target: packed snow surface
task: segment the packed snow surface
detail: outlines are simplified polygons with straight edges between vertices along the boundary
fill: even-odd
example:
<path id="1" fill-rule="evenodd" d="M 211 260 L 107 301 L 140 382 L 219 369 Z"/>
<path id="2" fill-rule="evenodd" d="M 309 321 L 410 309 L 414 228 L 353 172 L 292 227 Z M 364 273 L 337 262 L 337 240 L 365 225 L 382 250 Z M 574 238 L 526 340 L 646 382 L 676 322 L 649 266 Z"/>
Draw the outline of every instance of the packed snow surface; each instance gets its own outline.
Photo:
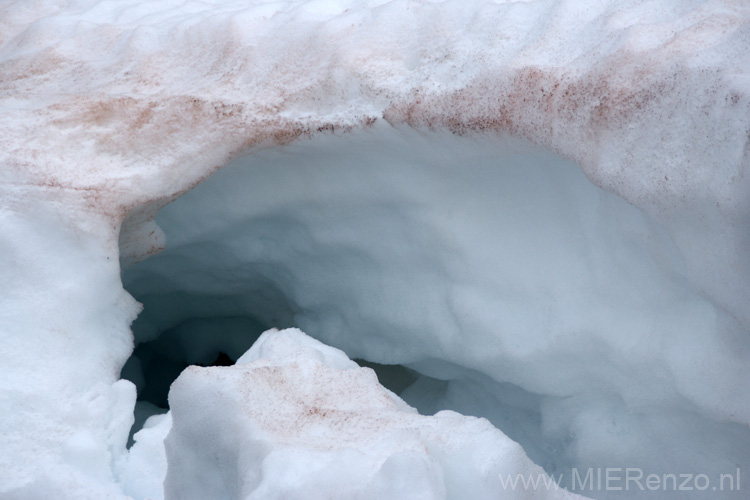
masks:
<path id="1" fill-rule="evenodd" d="M 199 443 L 215 445 L 219 462 L 234 468 L 229 495 L 283 495 L 297 484 L 385 499 L 407 494 L 464 498 L 458 491 L 489 492 L 500 471 L 536 471 L 515 442 L 550 475 L 594 468 L 637 468 L 645 474 L 706 475 L 706 488 L 639 491 L 596 488 L 581 493 L 597 498 L 745 498 L 739 471 L 750 472 L 750 174 L 750 5 L 730 0 L 346 1 L 194 1 L 25 0 L 4 2 L 0 11 L 0 303 L 0 499 L 115 499 L 189 495 L 189 469 L 208 460 Z M 191 368 L 173 385 L 171 412 L 150 418 L 127 450 L 137 396 L 139 418 L 166 411 L 143 399 L 143 388 L 170 371 L 151 369 L 148 360 L 168 352 L 188 363 L 210 364 L 215 354 L 238 358 L 265 327 L 296 326 L 354 358 L 409 367 L 417 380 L 400 394 L 425 415 L 446 408 L 488 418 L 498 427 L 450 412 L 420 417 L 335 351 L 294 333 L 303 362 L 250 354 L 236 368 Z M 363 399 L 331 400 L 359 416 L 345 429 L 325 418 L 318 434 L 298 431 L 294 442 L 268 431 L 261 416 L 285 409 L 289 418 L 301 409 L 282 404 L 305 387 L 324 392 L 349 384 L 362 389 Z M 261 366 L 277 366 L 294 385 L 283 392 L 240 381 Z M 362 427 L 373 420 L 372 400 L 390 415 L 373 435 Z M 146 307 L 133 327 L 139 350 L 119 377 L 134 347 L 130 325 L 142 309 L 122 285 Z M 721 474 L 734 474 L 733 489 L 718 488 Z M 237 441 L 221 428 L 223 419 L 240 429 Z M 331 380 L 319 387 L 304 367 Z M 210 398 L 233 407 L 225 413 L 214 411 Z M 200 487 L 221 487 L 217 474 Z M 406 482 L 399 469 L 420 471 Z M 254 389 L 261 402 L 242 402 Z M 190 424 L 192 410 L 207 420 Z"/>

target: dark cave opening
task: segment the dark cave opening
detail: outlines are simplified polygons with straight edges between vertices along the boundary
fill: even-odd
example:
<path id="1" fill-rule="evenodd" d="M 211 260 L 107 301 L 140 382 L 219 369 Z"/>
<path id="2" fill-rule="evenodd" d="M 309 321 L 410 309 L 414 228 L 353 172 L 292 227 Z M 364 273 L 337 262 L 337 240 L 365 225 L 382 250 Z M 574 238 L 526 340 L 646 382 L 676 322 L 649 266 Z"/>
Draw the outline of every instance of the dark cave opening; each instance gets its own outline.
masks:
<path id="1" fill-rule="evenodd" d="M 147 416 L 166 411 L 168 385 L 186 366 L 225 363 L 238 359 L 265 329 L 295 327 L 375 371 L 380 382 L 425 416 L 446 409 L 487 419 L 524 448 L 528 456 L 553 476 L 572 468 L 612 463 L 675 464 L 690 463 L 676 447 L 652 445 L 673 422 L 681 422 L 671 442 L 691 442 L 699 450 L 693 429 L 723 437 L 720 425 L 708 428 L 701 416 L 682 417 L 660 399 L 675 388 L 664 368 L 664 353 L 649 346 L 681 337 L 684 327 L 708 328 L 711 309 L 685 290 L 677 251 L 668 234 L 639 210 L 614 195 L 594 187 L 575 164 L 551 154 L 474 139 L 396 131 L 344 139 L 333 136 L 241 157 L 164 209 L 155 220 L 168 237 L 165 251 L 122 271 L 123 285 L 145 308 L 132 327 L 137 348 L 122 373 L 139 387 L 135 431 Z M 727 451 L 740 449 L 727 439 Z M 644 413 L 631 412 L 632 401 Z M 623 442 L 621 430 L 631 433 Z M 627 447 L 628 439 L 641 447 Z"/>
<path id="2" fill-rule="evenodd" d="M 122 374 L 138 386 L 137 416 L 166 411 L 169 385 L 187 365 L 211 365 L 222 352 L 235 361 L 269 328 L 297 327 L 375 371 L 381 383 L 426 415 L 447 408 L 487 418 L 513 436 L 535 436 L 523 443 L 539 464 L 547 461 L 546 442 L 539 443 L 539 396 L 496 384 L 489 375 L 476 379 L 481 369 L 492 372 L 497 366 L 490 351 L 479 348 L 483 365 L 448 359 L 480 346 L 483 335 L 498 328 L 498 319 L 512 321 L 532 308 L 501 318 L 494 312 L 497 306 L 518 308 L 518 295 L 529 292 L 513 285 L 533 277 L 546 283 L 546 273 L 559 274 L 559 283 L 569 278 L 559 263 L 579 255 L 580 237 L 559 246 L 561 228 L 576 220 L 578 203 L 599 203 L 598 196 L 576 166 L 520 145 L 496 145 L 486 151 L 470 140 L 443 137 L 439 142 L 410 131 L 407 141 L 388 129 L 383 136 L 355 138 L 352 142 L 325 136 L 318 142 L 241 157 L 161 211 L 155 220 L 167 236 L 166 250 L 122 271 L 123 285 L 145 308 L 133 325 L 136 349 Z M 475 287 L 497 273 L 495 285 Z M 493 247 L 504 255 L 499 266 Z M 428 358 L 430 366 L 416 365 Z"/>
<path id="3" fill-rule="evenodd" d="M 128 446 L 132 446 L 134 435 L 150 416 L 165 413 L 169 408 L 168 396 L 171 384 L 187 366 L 231 366 L 258 338 L 264 331 L 277 326 L 281 328 L 293 327 L 292 307 L 285 303 L 281 294 L 273 294 L 281 301 L 272 304 L 262 297 L 257 301 L 270 307 L 258 315 L 264 318 L 285 318 L 274 326 L 252 314 L 258 311 L 253 308 L 250 315 L 231 296 L 222 301 L 218 297 L 172 290 L 157 294 L 152 291 L 160 288 L 160 276 L 149 271 L 149 266 L 140 267 L 137 263 L 122 273 L 126 289 L 144 305 L 144 310 L 132 326 L 136 345 L 133 352 L 121 371 L 121 377 L 135 383 L 137 394 L 134 424 L 131 429 Z M 417 372 L 399 364 L 389 365 L 353 358 L 359 365 L 373 369 L 382 385 L 399 395 L 421 377 Z M 234 314 L 211 316 L 206 314 L 206 307 Z M 153 259 L 172 259 L 167 251 L 165 255 Z M 180 322 L 170 326 L 176 317 Z M 191 317 L 195 313 L 203 315 Z"/>
<path id="4" fill-rule="evenodd" d="M 232 366 L 245 350 L 249 349 L 262 332 L 269 328 L 247 328 L 254 322 L 241 318 L 231 318 L 238 328 L 238 335 L 221 338 L 211 338 L 212 332 L 210 326 L 201 331 L 191 327 L 197 320 L 189 320 L 183 324 L 165 331 L 156 339 L 138 344 L 122 370 L 121 377 L 134 383 L 138 391 L 138 402 L 148 404 L 165 410 L 169 408 L 168 395 L 170 385 L 186 367 L 193 365 L 206 367 L 213 366 Z M 401 365 L 387 365 L 356 358 L 353 360 L 361 366 L 374 369 L 382 386 L 399 395 L 418 379 L 419 375 L 416 371 Z M 226 323 L 228 318 L 202 318 L 199 323 Z M 197 349 L 190 346 L 198 345 Z"/>

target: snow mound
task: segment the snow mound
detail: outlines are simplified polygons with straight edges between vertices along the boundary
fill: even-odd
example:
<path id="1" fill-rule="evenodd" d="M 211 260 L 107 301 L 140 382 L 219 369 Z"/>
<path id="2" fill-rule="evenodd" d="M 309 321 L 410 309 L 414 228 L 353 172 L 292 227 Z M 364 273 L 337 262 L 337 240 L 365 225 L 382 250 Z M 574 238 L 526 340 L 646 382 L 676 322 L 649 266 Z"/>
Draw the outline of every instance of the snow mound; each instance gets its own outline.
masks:
<path id="1" fill-rule="evenodd" d="M 374 372 L 349 360 L 343 352 L 318 342 L 296 329 L 265 332 L 247 353 L 232 367 L 188 368 L 174 383 L 169 396 L 173 425 L 165 443 L 169 467 L 165 482 L 165 498 L 179 500 L 230 499 L 435 499 L 448 498 L 495 499 L 526 499 L 531 493 L 503 488 L 505 477 L 538 475 L 549 481 L 549 492 L 542 485 L 534 498 L 569 499 L 582 497 L 555 488 L 550 478 L 527 458 L 521 447 L 484 420 L 445 411 L 428 418 L 421 415 L 379 384 Z"/>

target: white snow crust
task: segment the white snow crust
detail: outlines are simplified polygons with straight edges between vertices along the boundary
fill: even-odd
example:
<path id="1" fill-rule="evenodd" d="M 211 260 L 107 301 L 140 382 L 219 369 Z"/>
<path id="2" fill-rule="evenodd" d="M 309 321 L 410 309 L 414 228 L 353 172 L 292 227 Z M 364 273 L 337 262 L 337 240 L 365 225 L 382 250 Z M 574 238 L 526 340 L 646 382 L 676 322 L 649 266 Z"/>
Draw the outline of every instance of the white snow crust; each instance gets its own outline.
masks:
<path id="1" fill-rule="evenodd" d="M 124 273 L 129 289 L 146 303 L 136 340 L 144 343 L 165 331 L 196 332 L 201 321 L 226 332 L 234 322 L 299 327 L 352 357 L 408 365 L 422 375 L 402 396 L 426 413 L 448 408 L 489 418 L 550 473 L 588 467 L 642 467 L 646 473 L 718 474 L 750 469 L 750 284 L 748 167 L 750 158 L 750 6 L 730 0 L 648 0 L 424 1 L 402 0 L 209 1 L 17 0 L 0 5 L 0 354 L 0 499 L 113 499 L 159 497 L 164 473 L 169 496 L 190 484 L 177 478 L 206 457 L 192 448 L 216 431 L 216 449 L 254 454 L 220 430 L 223 417 L 241 427 L 243 439 L 259 439 L 274 450 L 268 465 L 274 472 L 293 460 L 286 443 L 258 428 L 251 411 L 213 412 L 205 391 L 227 383 L 221 404 L 240 404 L 242 375 L 263 362 L 296 369 L 271 356 L 229 368 L 188 369 L 176 385 L 170 402 L 204 411 L 206 425 L 190 424 L 187 408 L 148 421 L 130 452 L 126 448 L 136 397 L 135 385 L 119 376 L 134 344 L 130 326 L 141 308 L 122 287 L 120 269 L 169 248 Z M 366 497 L 393 498 L 401 484 L 400 467 L 423 471 L 419 492 L 410 481 L 402 491 L 461 499 L 449 477 L 455 463 L 469 464 L 461 483 L 479 494 L 497 459 L 517 470 L 535 470 L 520 449 L 487 423 L 450 413 L 420 418 L 390 395 L 385 436 L 357 433 L 354 449 L 327 456 L 374 486 L 302 467 L 296 472 L 321 488 L 349 487 Z M 638 498 L 745 498 L 743 491 L 637 492 Z M 350 363 L 339 353 L 335 361 L 303 362 L 347 385 Z M 259 456 L 228 457 L 240 479 L 255 477 Z M 275 475 L 261 482 L 269 498 L 294 485 L 293 478 Z M 463 438 L 426 452 L 419 449 L 455 431 Z M 319 452 L 301 452 L 299 464 L 321 465 Z M 341 439 L 326 421 L 318 444 Z M 628 491 L 591 491 L 598 498 L 637 496 Z M 404 442 L 387 433 L 405 428 L 419 429 Z M 220 169 L 217 175 L 166 208 L 155 224 L 157 212 Z M 262 392 L 276 402 L 299 388 Z M 219 341 L 241 351 L 234 329 Z M 205 357 L 214 344 L 203 340 L 193 354 Z M 365 395 L 386 394 L 368 378 Z M 309 385 L 311 380 L 290 371 L 289 377 Z"/>

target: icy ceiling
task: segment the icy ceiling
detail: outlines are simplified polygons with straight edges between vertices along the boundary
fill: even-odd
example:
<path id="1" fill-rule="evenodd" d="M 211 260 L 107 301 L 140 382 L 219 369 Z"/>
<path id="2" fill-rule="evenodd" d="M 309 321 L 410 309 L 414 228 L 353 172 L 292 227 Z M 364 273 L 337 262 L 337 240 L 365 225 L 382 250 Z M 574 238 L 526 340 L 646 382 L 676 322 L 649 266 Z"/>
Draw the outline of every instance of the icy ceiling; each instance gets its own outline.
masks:
<path id="1" fill-rule="evenodd" d="M 750 8 L 732 1 L 279 1 L 41 1 L 7 2 L 0 12 L 0 281 L 0 498 L 7 499 L 531 498 L 533 487 L 510 488 L 505 480 L 523 474 L 596 498 L 745 498 L 740 477 L 750 469 L 750 219 Z M 395 396 L 347 358 L 365 359 Z M 565 489 L 539 487 L 540 498 L 573 498 Z M 609 466 L 621 482 L 594 481 Z M 134 413 L 138 428 L 153 414 L 127 449 Z M 264 329 L 302 328 L 266 334 L 245 354 Z"/>

